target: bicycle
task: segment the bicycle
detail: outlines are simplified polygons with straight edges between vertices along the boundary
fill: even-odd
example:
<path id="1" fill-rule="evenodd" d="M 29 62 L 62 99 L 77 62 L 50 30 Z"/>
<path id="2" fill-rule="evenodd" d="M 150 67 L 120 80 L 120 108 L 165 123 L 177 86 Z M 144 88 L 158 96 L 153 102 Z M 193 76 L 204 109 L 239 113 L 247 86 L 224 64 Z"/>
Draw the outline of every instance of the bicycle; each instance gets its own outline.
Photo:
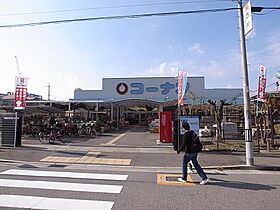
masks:
<path id="1" fill-rule="evenodd" d="M 96 132 L 93 126 L 89 123 L 85 124 L 82 124 L 78 130 L 78 135 L 81 136 L 88 136 L 86 137 L 92 136 L 96 134 Z"/>
<path id="2" fill-rule="evenodd" d="M 49 134 L 45 131 L 41 131 L 41 133 L 40 131 L 38 135 L 39 137 L 39 141 L 43 144 L 49 142 Z"/>
<path id="3" fill-rule="evenodd" d="M 63 139 L 63 134 L 62 136 L 61 132 L 58 131 L 54 132 L 52 130 L 49 136 L 49 143 L 55 143 L 56 139 L 57 140 L 62 143 L 64 144 L 65 143 Z"/>
<path id="4" fill-rule="evenodd" d="M 42 144 L 47 143 L 47 142 L 51 144 L 55 143 L 55 141 L 58 141 L 64 144 L 65 143 L 63 139 L 63 135 L 59 131 L 51 130 L 49 131 L 45 130 L 40 132 L 39 133 L 39 140 Z"/>

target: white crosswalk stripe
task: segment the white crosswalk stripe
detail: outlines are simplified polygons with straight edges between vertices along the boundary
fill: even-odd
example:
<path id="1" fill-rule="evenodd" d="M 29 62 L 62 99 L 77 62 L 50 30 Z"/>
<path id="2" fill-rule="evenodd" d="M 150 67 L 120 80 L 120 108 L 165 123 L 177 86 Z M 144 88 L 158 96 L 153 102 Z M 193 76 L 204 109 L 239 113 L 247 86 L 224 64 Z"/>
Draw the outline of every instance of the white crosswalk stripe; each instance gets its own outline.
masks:
<path id="1" fill-rule="evenodd" d="M 74 178 L 94 179 L 111 180 L 126 180 L 128 176 L 129 175 L 123 175 L 107 174 L 87 173 L 68 172 L 50 171 L 41 171 L 27 170 L 23 170 L 11 169 L 0 173 L 1 174 L 10 175 L 14 175 L 33 176 L 40 176 L 55 177 Z"/>
<path id="2" fill-rule="evenodd" d="M 110 185 L 93 184 L 73 183 L 58 182 L 42 181 L 38 181 L 20 180 L 16 180 L 0 179 L 0 186 L 7 187 L 29 188 L 57 190 L 78 191 L 85 192 L 91 192 L 112 193 L 120 193 L 122 186 Z"/>
<path id="3" fill-rule="evenodd" d="M 110 184 L 111 185 L 101 184 L 73 183 L 73 179 L 69 182 L 68 178 L 82 179 L 83 181 L 88 180 L 99 180 L 122 181 L 127 181 L 128 175 L 109 174 L 93 173 L 61 172 L 63 171 L 48 171 L 26 170 L 11 169 L 0 173 L 0 176 L 9 175 L 9 179 L 5 178 L 0 178 L 0 188 L 20 188 L 30 189 L 58 190 L 63 191 L 71 191 L 83 193 L 84 192 L 98 193 L 117 194 L 121 192 L 123 186 L 120 185 Z M 114 202 L 112 201 L 90 200 L 63 198 L 51 198 L 38 196 L 20 195 L 5 194 L 1 193 L 0 196 L 0 207 L 26 208 L 35 209 L 98 209 L 108 210 L 112 209 Z M 18 179 L 13 175 L 25 177 L 40 177 L 36 179 L 45 179 L 49 177 L 66 178 L 66 181 L 61 182 L 57 181 L 46 181 L 28 180 Z"/>
<path id="4" fill-rule="evenodd" d="M 0 195 L 0 206 L 7 207 L 21 208 L 40 209 L 47 209 L 74 210 L 80 209 L 85 210 L 104 210 L 111 209 L 114 203 L 115 202 L 105 201 L 81 200 L 73 199 L 49 198 L 41 197 L 29 196 L 7 195 Z"/>

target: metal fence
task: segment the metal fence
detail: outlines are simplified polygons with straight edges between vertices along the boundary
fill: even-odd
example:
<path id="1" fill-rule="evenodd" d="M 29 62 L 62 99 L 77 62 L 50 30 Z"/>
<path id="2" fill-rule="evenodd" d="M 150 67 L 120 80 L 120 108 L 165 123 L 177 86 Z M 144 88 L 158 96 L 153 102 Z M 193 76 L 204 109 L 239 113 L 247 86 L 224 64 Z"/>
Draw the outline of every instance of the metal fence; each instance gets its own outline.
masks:
<path id="1" fill-rule="evenodd" d="M 0 146 L 8 146 L 15 147 L 16 145 L 16 130 L 17 122 L 18 116 L 17 118 L 17 113 L 0 113 Z"/>

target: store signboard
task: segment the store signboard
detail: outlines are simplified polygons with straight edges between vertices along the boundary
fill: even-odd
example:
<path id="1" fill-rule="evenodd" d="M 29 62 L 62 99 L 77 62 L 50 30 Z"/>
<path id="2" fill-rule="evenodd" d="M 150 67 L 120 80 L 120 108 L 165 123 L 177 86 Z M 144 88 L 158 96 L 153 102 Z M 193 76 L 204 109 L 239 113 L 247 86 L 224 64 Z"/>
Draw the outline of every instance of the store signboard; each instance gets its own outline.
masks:
<path id="1" fill-rule="evenodd" d="M 182 127 L 183 122 L 188 122 L 190 126 L 190 129 L 194 131 L 197 134 L 199 134 L 199 116 L 180 116 L 180 135 L 182 135 L 186 132 L 185 131 Z"/>

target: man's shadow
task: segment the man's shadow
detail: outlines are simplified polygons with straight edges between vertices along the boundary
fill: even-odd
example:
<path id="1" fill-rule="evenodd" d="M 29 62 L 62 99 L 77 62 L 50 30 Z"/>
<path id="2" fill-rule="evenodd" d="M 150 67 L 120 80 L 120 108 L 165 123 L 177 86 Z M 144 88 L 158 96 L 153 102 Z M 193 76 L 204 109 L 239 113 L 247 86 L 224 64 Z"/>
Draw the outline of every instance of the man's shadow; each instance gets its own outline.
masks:
<path id="1" fill-rule="evenodd" d="M 236 181 L 228 181 L 220 179 L 212 178 L 211 178 L 207 185 L 214 185 L 229 188 L 239 189 L 254 190 L 254 191 L 259 190 L 270 190 L 277 189 L 276 187 L 267 185 L 252 183 Z"/>

